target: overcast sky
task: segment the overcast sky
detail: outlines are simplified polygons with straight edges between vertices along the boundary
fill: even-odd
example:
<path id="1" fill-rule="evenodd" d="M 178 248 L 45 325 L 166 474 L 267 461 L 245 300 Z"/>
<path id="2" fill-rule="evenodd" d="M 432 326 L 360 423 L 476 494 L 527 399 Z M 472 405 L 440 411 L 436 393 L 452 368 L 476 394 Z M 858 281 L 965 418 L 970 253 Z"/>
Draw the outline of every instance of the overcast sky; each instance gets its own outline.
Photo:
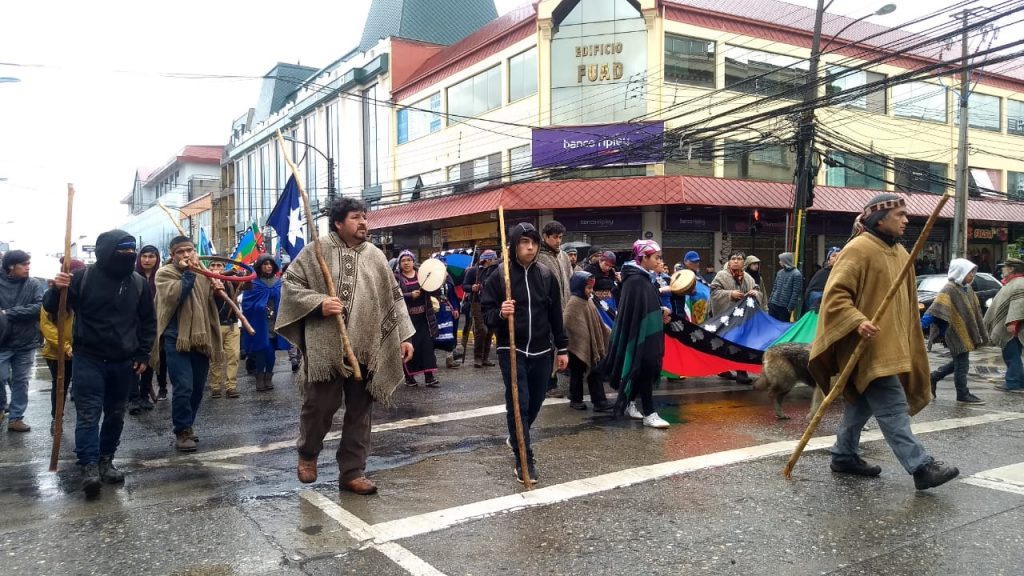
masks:
<path id="1" fill-rule="evenodd" d="M 74 235 L 93 235 L 124 222 L 128 209 L 117 202 L 131 191 L 136 166 L 161 166 L 186 144 L 224 144 L 232 121 L 256 103 L 261 77 L 279 60 L 322 68 L 358 43 L 369 0 L 292 0 L 286 3 L 263 0 L 165 0 L 88 2 L 38 0 L 31 2 L 7 1 L 0 8 L 0 76 L 20 79 L 14 83 L 0 81 L 0 239 L 41 254 L 62 250 L 67 182 L 76 184 Z M 897 12 L 871 21 L 893 26 L 953 1 L 901 0 Z M 835 0 L 830 12 L 858 17 L 878 7 L 853 0 Z M 185 79 L 164 74 L 181 73 L 246 76 L 252 79 Z M 519 0 L 495 0 L 500 14 L 524 2 Z M 816 0 L 791 0 L 795 3 L 814 7 Z"/>

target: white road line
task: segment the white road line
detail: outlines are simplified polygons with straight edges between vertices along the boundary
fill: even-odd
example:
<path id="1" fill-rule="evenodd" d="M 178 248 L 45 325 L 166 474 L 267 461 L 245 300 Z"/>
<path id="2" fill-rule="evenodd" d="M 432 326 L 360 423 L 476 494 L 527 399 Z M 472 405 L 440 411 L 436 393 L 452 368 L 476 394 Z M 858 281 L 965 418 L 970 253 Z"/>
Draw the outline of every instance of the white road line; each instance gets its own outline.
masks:
<path id="1" fill-rule="evenodd" d="M 1024 462 L 1003 467 L 992 469 L 981 472 L 962 480 L 962 482 L 978 486 L 1021 495 L 1024 495 Z"/>
<path id="2" fill-rule="evenodd" d="M 311 490 L 305 490 L 300 493 L 301 497 L 339 523 L 355 539 L 364 547 L 376 549 L 401 567 L 412 576 L 445 576 L 444 574 L 402 546 L 393 542 L 376 543 L 378 539 L 373 528 L 366 523 L 337 504 L 319 493 Z"/>
<path id="3" fill-rule="evenodd" d="M 377 542 L 381 543 L 433 532 L 472 520 L 520 509 L 552 504 L 580 497 L 690 472 L 791 453 L 799 441 L 791 440 L 726 451 L 629 469 L 469 504 L 381 523 L 372 526 Z M 912 427 L 915 434 L 927 433 L 1024 418 L 1024 413 L 991 413 L 970 417 L 921 422 Z M 812 438 L 804 451 L 827 449 L 835 442 L 835 436 Z M 881 431 L 864 432 L 861 437 L 862 442 L 883 440 Z"/>

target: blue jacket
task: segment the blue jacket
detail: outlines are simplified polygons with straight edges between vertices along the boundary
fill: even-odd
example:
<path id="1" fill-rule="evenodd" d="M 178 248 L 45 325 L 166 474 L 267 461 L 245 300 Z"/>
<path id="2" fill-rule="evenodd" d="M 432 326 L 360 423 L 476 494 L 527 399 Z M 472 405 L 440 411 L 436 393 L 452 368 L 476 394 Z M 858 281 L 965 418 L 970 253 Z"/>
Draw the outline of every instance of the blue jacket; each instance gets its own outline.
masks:
<path id="1" fill-rule="evenodd" d="M 795 309 L 803 290 L 803 277 L 798 268 L 786 267 L 776 275 L 774 288 L 768 303 L 783 307 L 788 311 L 792 311 Z"/>

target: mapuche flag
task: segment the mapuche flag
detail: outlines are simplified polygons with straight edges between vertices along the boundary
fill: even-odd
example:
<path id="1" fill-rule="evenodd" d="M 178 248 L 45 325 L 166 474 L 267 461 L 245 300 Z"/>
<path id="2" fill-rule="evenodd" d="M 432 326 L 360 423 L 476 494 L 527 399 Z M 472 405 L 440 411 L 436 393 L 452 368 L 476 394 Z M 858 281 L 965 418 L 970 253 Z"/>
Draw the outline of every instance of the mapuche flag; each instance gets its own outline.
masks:
<path id="1" fill-rule="evenodd" d="M 267 225 L 274 229 L 280 239 L 279 244 L 289 256 L 291 260 L 295 260 L 306 243 L 306 224 L 299 192 L 295 177 L 293 174 L 288 180 L 279 200 L 267 219 Z"/>
<path id="2" fill-rule="evenodd" d="M 699 325 L 691 323 L 679 316 L 674 316 L 672 322 L 665 326 L 665 350 L 662 368 L 662 372 L 678 377 L 701 377 L 714 375 L 727 371 L 745 371 L 751 373 L 760 373 L 763 351 L 739 345 L 729 341 Z"/>
<path id="3" fill-rule="evenodd" d="M 701 327 L 705 330 L 738 345 L 764 351 L 792 326 L 792 323 L 777 321 L 762 310 L 756 299 L 752 297 L 747 297 L 738 301 L 723 312 L 708 317 Z"/>
<path id="4" fill-rule="evenodd" d="M 232 260 L 239 260 L 247 264 L 253 264 L 264 251 L 264 240 L 262 234 L 253 223 L 242 237 L 235 249 L 231 257 Z"/>

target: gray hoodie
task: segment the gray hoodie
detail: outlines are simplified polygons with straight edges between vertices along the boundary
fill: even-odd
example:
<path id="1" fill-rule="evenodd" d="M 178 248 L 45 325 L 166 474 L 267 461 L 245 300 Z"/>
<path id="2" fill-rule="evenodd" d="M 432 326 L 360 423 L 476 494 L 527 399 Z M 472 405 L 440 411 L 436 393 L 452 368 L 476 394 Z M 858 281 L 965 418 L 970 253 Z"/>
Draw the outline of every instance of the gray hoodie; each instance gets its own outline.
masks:
<path id="1" fill-rule="evenodd" d="M 0 273 L 0 309 L 7 324 L 6 336 L 0 343 L 0 350 L 9 351 L 17 351 L 30 350 L 38 347 L 43 342 L 39 326 L 39 318 L 45 287 L 41 281 L 35 278 L 15 279 L 4 273 Z"/>

